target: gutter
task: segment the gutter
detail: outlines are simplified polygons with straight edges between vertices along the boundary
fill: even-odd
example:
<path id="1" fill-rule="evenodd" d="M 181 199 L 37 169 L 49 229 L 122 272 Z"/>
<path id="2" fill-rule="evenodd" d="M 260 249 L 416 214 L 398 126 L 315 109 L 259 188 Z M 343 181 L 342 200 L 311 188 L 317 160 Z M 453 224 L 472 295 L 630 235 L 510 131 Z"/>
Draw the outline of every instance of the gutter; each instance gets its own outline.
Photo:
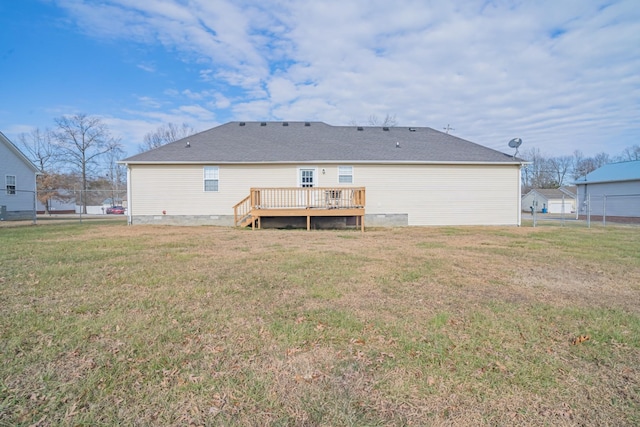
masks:
<path id="1" fill-rule="evenodd" d="M 352 161 L 346 160 L 319 160 L 265 161 L 260 162 L 256 161 L 221 161 L 211 160 L 205 161 L 201 160 L 195 161 L 130 161 L 117 161 L 118 164 L 129 165 L 200 165 L 205 164 L 228 165 L 293 165 L 308 164 L 310 165 L 322 163 L 329 164 L 340 164 L 351 165 L 355 164 L 370 165 L 521 165 L 531 164 L 531 162 L 522 161 L 506 162 L 500 162 L 492 161 L 488 162 L 476 161 L 408 161 L 369 160 L 365 161 L 359 160 Z"/>

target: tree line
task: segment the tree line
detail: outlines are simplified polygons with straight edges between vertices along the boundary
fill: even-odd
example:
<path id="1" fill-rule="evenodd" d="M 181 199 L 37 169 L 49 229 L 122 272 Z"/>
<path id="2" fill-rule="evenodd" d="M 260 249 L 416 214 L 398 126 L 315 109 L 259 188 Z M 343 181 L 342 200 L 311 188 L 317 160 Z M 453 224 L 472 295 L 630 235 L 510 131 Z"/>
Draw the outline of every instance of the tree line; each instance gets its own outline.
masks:
<path id="1" fill-rule="evenodd" d="M 49 213 L 52 201 L 66 202 L 76 199 L 83 213 L 87 213 L 87 204 L 102 204 L 103 199 L 111 195 L 111 205 L 123 200 L 116 200 L 117 189 L 126 189 L 126 172 L 121 164 L 116 163 L 127 155 L 120 138 L 114 137 L 107 126 L 101 118 L 82 114 L 64 116 L 54 119 L 55 127 L 42 130 L 36 127 L 31 132 L 19 134 L 18 141 L 25 154 L 37 167 L 40 173 L 37 178 L 37 197 L 44 207 L 46 213 Z M 138 146 L 139 153 L 196 133 L 191 127 L 183 123 L 181 127 L 168 123 L 145 135 L 143 143 Z"/>
<path id="2" fill-rule="evenodd" d="M 608 163 L 640 160 L 640 144 L 625 148 L 622 153 L 612 157 L 604 151 L 593 156 L 585 156 L 581 151 L 577 150 L 571 155 L 558 156 L 554 157 L 545 155 L 537 148 L 530 148 L 523 151 L 519 157 L 531 163 L 522 168 L 522 186 L 523 194 L 534 188 L 541 189 L 557 188 L 573 184 L 573 182 Z"/>

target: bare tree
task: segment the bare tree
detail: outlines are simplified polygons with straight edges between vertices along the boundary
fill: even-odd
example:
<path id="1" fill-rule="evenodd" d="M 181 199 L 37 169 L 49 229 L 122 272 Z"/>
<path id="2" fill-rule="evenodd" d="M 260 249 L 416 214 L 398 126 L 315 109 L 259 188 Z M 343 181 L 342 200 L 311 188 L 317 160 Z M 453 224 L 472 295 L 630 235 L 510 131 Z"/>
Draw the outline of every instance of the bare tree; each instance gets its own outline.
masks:
<path id="1" fill-rule="evenodd" d="M 523 191 L 526 192 L 534 188 L 557 188 L 558 184 L 550 166 L 550 159 L 543 154 L 538 148 L 535 147 L 524 150 L 520 156 L 532 163 L 523 168 L 522 181 Z"/>
<path id="2" fill-rule="evenodd" d="M 570 156 L 560 156 L 548 159 L 547 164 L 550 173 L 553 175 L 558 187 L 565 185 L 565 181 L 570 171 L 571 171 L 573 158 Z"/>
<path id="3" fill-rule="evenodd" d="M 381 120 L 375 115 L 370 115 L 367 123 L 371 126 L 394 127 L 398 125 L 398 123 L 395 115 L 386 114 L 385 119 Z"/>
<path id="4" fill-rule="evenodd" d="M 120 160 L 126 155 L 125 151 L 120 146 L 116 146 L 106 154 L 106 164 L 107 170 L 106 175 L 110 182 L 111 190 L 111 206 L 122 204 L 122 200 L 121 191 L 125 188 L 126 180 L 125 181 L 126 174 L 124 166 L 117 163 Z"/>
<path id="5" fill-rule="evenodd" d="M 637 145 L 637 144 L 630 147 L 625 148 L 623 152 L 619 158 L 620 161 L 635 161 L 640 160 L 640 145 Z"/>
<path id="6" fill-rule="evenodd" d="M 45 213 L 49 213 L 52 199 L 62 200 L 66 200 L 66 196 L 60 192 L 59 186 L 62 181 L 57 173 L 55 169 L 58 151 L 57 147 L 52 138 L 52 132 L 48 129 L 42 131 L 38 128 L 34 128 L 31 132 L 19 134 L 19 141 L 26 154 L 30 159 L 38 168 L 40 173 L 37 177 L 37 197 L 44 207 Z"/>
<path id="7" fill-rule="evenodd" d="M 89 177 L 94 170 L 102 156 L 120 146 L 120 142 L 112 137 L 107 127 L 100 118 L 87 116 L 85 113 L 71 116 L 65 116 L 55 119 L 57 128 L 54 134 L 59 150 L 60 159 L 72 169 L 80 174 L 82 191 L 81 196 L 83 213 L 86 213 L 86 199 L 85 195 L 88 188 Z"/>
<path id="8" fill-rule="evenodd" d="M 582 177 L 595 170 L 611 162 L 609 154 L 603 152 L 599 153 L 593 157 L 585 157 L 580 151 L 576 150 L 573 155 L 573 178 L 577 180 L 578 178 Z"/>
<path id="9" fill-rule="evenodd" d="M 156 131 L 145 134 L 143 143 L 139 147 L 139 152 L 147 151 L 175 141 L 192 135 L 196 133 L 195 129 L 185 123 L 183 123 L 180 127 L 172 123 L 167 123 L 166 125 L 162 125 L 157 128 Z"/>
<path id="10" fill-rule="evenodd" d="M 42 172 L 48 171 L 53 168 L 56 160 L 57 148 L 52 139 L 52 132 L 48 129 L 42 131 L 38 128 L 34 128 L 30 133 L 21 133 L 19 136 L 19 140 L 21 147 L 25 149 L 27 155 L 30 159 L 38 168 Z"/>

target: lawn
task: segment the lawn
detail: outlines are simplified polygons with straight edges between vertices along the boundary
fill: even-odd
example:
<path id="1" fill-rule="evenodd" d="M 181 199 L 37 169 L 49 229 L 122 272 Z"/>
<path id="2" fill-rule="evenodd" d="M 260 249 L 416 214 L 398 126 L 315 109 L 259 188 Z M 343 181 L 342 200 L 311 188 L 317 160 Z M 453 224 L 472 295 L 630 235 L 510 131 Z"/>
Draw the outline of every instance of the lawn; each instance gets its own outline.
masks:
<path id="1" fill-rule="evenodd" d="M 579 228 L 573 227 L 454 227 L 375 229 L 362 233 L 356 231 L 244 230 L 210 227 L 127 226 L 117 223 L 0 227 L 0 425 L 48 426 L 149 425 L 299 426 L 510 425 L 640 425 L 640 230 L 636 227 Z"/>

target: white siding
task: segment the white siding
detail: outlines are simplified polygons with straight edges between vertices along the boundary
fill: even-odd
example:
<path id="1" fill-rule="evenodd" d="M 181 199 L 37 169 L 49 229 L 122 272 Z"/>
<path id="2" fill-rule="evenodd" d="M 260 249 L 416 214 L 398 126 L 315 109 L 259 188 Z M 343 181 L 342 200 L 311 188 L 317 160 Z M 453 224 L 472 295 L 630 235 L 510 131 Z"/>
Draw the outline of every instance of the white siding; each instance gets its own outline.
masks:
<path id="1" fill-rule="evenodd" d="M 0 140 L 0 205 L 7 206 L 7 211 L 34 211 L 35 172 L 29 166 Z M 11 195 L 7 195 L 5 179 L 6 175 L 12 175 L 16 177 L 16 194 Z"/>
<path id="2" fill-rule="evenodd" d="M 519 221 L 518 203 L 519 197 L 519 168 L 515 166 L 435 165 L 394 165 L 392 166 L 357 166 L 354 172 L 357 176 L 355 184 L 366 186 L 367 214 L 409 213 L 409 225 L 517 225 Z"/>
<path id="3" fill-rule="evenodd" d="M 604 183 L 582 184 L 578 184 L 579 213 L 585 216 L 586 212 L 585 200 L 590 196 L 592 215 L 603 215 L 603 211 L 608 216 L 635 217 L 640 217 L 640 180 L 632 181 Z"/>
<path id="4" fill-rule="evenodd" d="M 293 165 L 211 165 L 219 167 L 219 192 L 205 192 L 203 188 L 203 165 L 165 166 L 132 165 L 130 178 L 132 215 L 161 215 L 164 210 L 169 215 L 233 215 L 232 206 L 248 195 L 250 187 L 296 187 L 299 166 L 317 168 L 317 185 L 321 187 L 336 186 L 362 186 L 366 188 L 366 214 L 408 214 L 409 225 L 470 225 L 475 224 L 498 225 L 519 225 L 518 203 L 520 179 L 518 166 L 510 165 L 485 166 L 473 165 L 353 165 L 353 184 L 338 184 L 338 164 Z"/>
<path id="5" fill-rule="evenodd" d="M 296 167 L 263 166 L 251 167 L 239 165 L 206 165 L 210 166 L 219 166 L 219 192 L 204 192 L 203 169 L 205 165 L 178 165 L 174 166 L 160 165 L 149 166 L 136 165 L 131 167 L 130 180 L 130 196 L 132 215 L 161 215 L 164 211 L 168 215 L 233 215 L 233 206 L 247 196 L 251 187 L 296 186 Z"/>

